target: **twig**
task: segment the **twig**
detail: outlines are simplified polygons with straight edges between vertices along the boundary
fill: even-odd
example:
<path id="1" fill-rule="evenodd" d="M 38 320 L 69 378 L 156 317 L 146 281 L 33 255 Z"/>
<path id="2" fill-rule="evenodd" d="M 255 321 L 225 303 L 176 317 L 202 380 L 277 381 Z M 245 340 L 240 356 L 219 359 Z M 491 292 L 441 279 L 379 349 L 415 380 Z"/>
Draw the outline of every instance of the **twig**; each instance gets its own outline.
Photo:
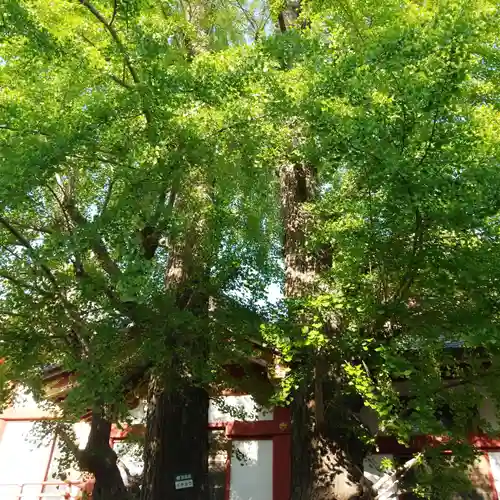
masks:
<path id="1" fill-rule="evenodd" d="M 421 158 L 417 163 L 415 168 L 417 169 L 422 166 L 428 155 L 434 138 L 438 116 L 439 107 L 438 106 L 435 110 L 433 119 L 433 123 L 432 127 L 431 132 L 427 141 L 423 156 Z"/>
<path id="2" fill-rule="evenodd" d="M 415 229 L 412 247 L 412 252 L 408 266 L 408 268 L 403 277 L 394 298 L 396 300 L 400 299 L 410 288 L 415 278 L 415 266 L 417 258 L 423 244 L 423 219 L 418 206 L 415 210 Z"/>
<path id="3" fill-rule="evenodd" d="M 26 249 L 32 258 L 36 261 L 38 261 L 38 264 L 44 273 L 52 284 L 54 286 L 55 290 L 59 290 L 59 286 L 54 276 L 48 267 L 44 263 L 39 261 L 38 257 L 37 257 L 33 248 L 28 240 L 14 227 L 4 218 L 0 215 L 0 224 L 4 226 Z"/>
<path id="4" fill-rule="evenodd" d="M 18 317 L 26 318 L 31 319 L 32 317 L 32 315 L 23 314 L 12 312 L 13 311 L 0 310 L 0 316 L 5 315 L 5 316 Z"/>
<path id="5" fill-rule="evenodd" d="M 260 29 L 254 18 L 250 13 L 239 0 L 235 0 L 235 3 L 247 20 L 252 27 L 254 31 L 255 37 L 255 39 L 257 39 L 259 30 Z"/>
<path id="6" fill-rule="evenodd" d="M 47 133 L 39 130 L 31 129 L 24 129 L 11 126 L 7 124 L 0 124 L 0 130 L 5 130 L 15 132 L 22 132 L 27 133 L 33 135 L 41 135 L 47 137 L 51 136 Z"/>
<path id="7" fill-rule="evenodd" d="M 0 216 L 0 224 L 4 226 L 19 242 L 27 251 L 33 260 L 40 268 L 52 285 L 58 297 L 61 301 L 64 307 L 76 325 L 80 328 L 87 329 L 83 321 L 75 310 L 72 304 L 70 304 L 62 292 L 55 277 L 47 265 L 40 260 L 36 254 L 34 249 L 28 240 L 11 224 L 4 218 Z M 51 296 L 50 292 L 45 292 L 41 289 L 38 289 L 39 293 L 43 293 L 46 295 Z M 82 339 L 78 339 L 81 345 L 85 348 L 85 343 Z"/>
<path id="8" fill-rule="evenodd" d="M 94 155 L 96 156 L 89 156 L 78 154 L 72 155 L 73 159 L 74 158 L 83 160 L 96 161 L 113 165 L 117 165 L 117 162 L 113 160 L 100 156 Z M 129 167 L 127 168 L 131 168 L 133 167 Z M 142 115 L 137 115 L 140 116 Z"/>
<path id="9" fill-rule="evenodd" d="M 109 183 L 108 188 L 105 199 L 103 203 L 99 217 L 103 217 L 103 216 L 106 211 L 109 204 L 111 198 L 114 185 L 116 181 L 117 180 L 110 180 Z"/>
<path id="10" fill-rule="evenodd" d="M 54 230 L 51 228 L 46 226 L 42 226 L 31 224 L 27 224 L 16 221 L 16 226 L 22 229 L 48 234 L 53 234 Z"/>
<path id="11" fill-rule="evenodd" d="M 158 1 L 158 3 L 160 7 L 160 9 L 162 13 L 164 20 L 168 20 L 169 19 L 169 15 L 166 9 L 165 8 L 163 1 L 159 0 Z"/>
<path id="12" fill-rule="evenodd" d="M 114 0 L 114 4 L 112 17 L 109 23 L 110 27 L 112 25 L 115 19 L 117 12 L 117 0 Z"/>
<path id="13" fill-rule="evenodd" d="M 46 186 L 49 191 L 52 195 L 59 207 L 64 218 L 66 222 L 68 232 L 71 234 L 71 225 L 70 220 L 69 220 L 61 200 L 60 199 L 50 185 L 51 184 L 46 184 Z"/>
<path id="14" fill-rule="evenodd" d="M 127 89 L 128 90 L 134 90 L 134 87 L 127 83 L 125 81 L 118 77 L 112 74 L 109 74 L 110 78 L 114 81 L 119 85 Z"/>
<path id="15" fill-rule="evenodd" d="M 4 271 L 0 271 L 0 277 L 8 281 L 21 288 L 35 291 L 46 297 L 53 297 L 53 293 L 44 290 L 31 284 L 19 279 L 12 276 Z"/>
<path id="16" fill-rule="evenodd" d="M 247 119 L 235 122 L 219 129 L 210 136 L 214 136 L 225 131 L 239 126 L 244 124 L 248 124 L 266 117 L 269 116 L 269 112 L 265 114 L 261 115 Z"/>
<path id="17" fill-rule="evenodd" d="M 278 15 L 278 23 L 281 33 L 285 33 L 286 31 L 286 25 L 283 12 L 280 12 Z"/>
<path id="18" fill-rule="evenodd" d="M 106 29 L 114 41 L 120 52 L 122 53 L 123 59 L 135 84 L 140 85 L 141 81 L 136 70 L 132 64 L 129 56 L 115 28 L 109 23 L 108 23 L 104 17 L 89 0 L 78 0 L 80 4 L 89 10 L 93 15 Z M 153 121 L 151 113 L 147 107 L 143 106 L 143 111 L 147 122 L 151 125 Z"/>
<path id="19" fill-rule="evenodd" d="M 113 26 L 109 23 L 108 23 L 104 17 L 89 0 L 78 0 L 80 4 L 87 8 L 94 16 L 106 29 L 112 37 L 124 58 L 130 73 L 133 79 L 136 84 L 140 83 L 138 75 L 135 69 L 131 64 L 130 59 L 120 38 L 117 32 Z"/>
<path id="20" fill-rule="evenodd" d="M 417 464 L 423 455 L 421 452 L 414 457 L 406 462 L 401 466 L 396 469 L 393 473 L 389 474 L 384 474 L 377 482 L 373 484 L 372 489 L 377 493 L 376 500 L 383 500 L 387 498 L 385 494 L 387 493 L 387 486 L 396 486 L 400 478 L 405 475 L 408 470 L 416 464 Z M 384 491 L 381 491 L 383 489 L 384 487 Z M 378 492 L 380 491 L 380 495 Z"/>
<path id="21" fill-rule="evenodd" d="M 81 451 L 65 429 L 64 428 L 62 423 L 57 423 L 55 428 L 55 432 L 56 436 L 60 438 L 66 446 L 67 448 L 73 455 L 76 460 L 79 461 L 81 456 Z"/>

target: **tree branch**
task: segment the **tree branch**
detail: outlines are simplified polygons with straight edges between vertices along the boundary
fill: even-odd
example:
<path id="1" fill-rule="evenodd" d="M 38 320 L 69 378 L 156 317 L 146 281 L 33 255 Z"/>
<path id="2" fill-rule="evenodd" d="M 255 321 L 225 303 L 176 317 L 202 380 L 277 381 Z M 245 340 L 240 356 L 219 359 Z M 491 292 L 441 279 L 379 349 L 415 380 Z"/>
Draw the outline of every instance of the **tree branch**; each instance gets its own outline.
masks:
<path id="1" fill-rule="evenodd" d="M 119 85 L 123 87 L 128 90 L 134 90 L 134 87 L 127 83 L 125 81 L 118 77 L 113 74 L 109 74 L 110 78 L 114 81 Z"/>
<path id="2" fill-rule="evenodd" d="M 377 482 L 373 484 L 372 489 L 377 493 L 376 500 L 383 500 L 388 497 L 386 496 L 388 489 L 396 486 L 399 482 L 402 477 L 414 466 L 419 462 L 423 455 L 421 452 L 414 457 L 406 462 L 391 473 L 387 473 L 382 476 Z"/>
<path id="3" fill-rule="evenodd" d="M 94 155 L 88 156 L 86 155 L 76 154 L 71 156 L 74 158 L 84 160 L 92 161 L 96 161 L 108 164 L 114 165 L 118 165 L 117 161 L 113 159 L 106 158 L 102 156 Z M 132 166 L 127 168 L 132 168 L 133 170 Z"/>
<path id="4" fill-rule="evenodd" d="M 443 383 L 443 389 L 450 389 L 466 385 L 473 384 L 477 384 L 479 380 L 490 378 L 496 378 L 495 373 L 490 370 L 482 373 L 476 373 L 472 375 L 472 378 L 462 378 L 454 380 L 448 380 Z"/>
<path id="5" fill-rule="evenodd" d="M 112 17 L 109 23 L 110 27 L 112 25 L 115 19 L 117 12 L 118 8 L 117 10 L 118 5 L 117 4 L 117 0 L 114 0 L 114 4 Z"/>
<path id="6" fill-rule="evenodd" d="M 235 0 L 236 5 L 243 14 L 253 29 L 254 31 L 254 40 L 257 41 L 259 32 L 259 27 L 254 18 L 241 2 L 240 0 Z"/>
<path id="7" fill-rule="evenodd" d="M 5 315 L 5 316 L 18 317 L 29 319 L 30 319 L 31 321 L 32 317 L 30 314 L 29 316 L 25 314 L 17 313 L 11 311 L 1 310 L 0 311 L 0 316 Z"/>
<path id="8" fill-rule="evenodd" d="M 283 11 L 278 14 L 278 25 L 282 34 L 286 32 L 286 25 Z"/>
<path id="9" fill-rule="evenodd" d="M 15 277 L 9 274 L 4 271 L 0 271 L 0 277 L 8 281 L 21 288 L 28 290 L 32 290 L 37 292 L 44 296 L 49 297 L 53 297 L 54 294 L 33 285 Z"/>
<path id="10" fill-rule="evenodd" d="M 248 124 L 252 122 L 256 121 L 260 119 L 265 118 L 270 115 L 268 113 L 240 121 L 238 121 L 223 127 L 214 132 L 211 136 L 214 136 L 227 130 L 229 130 L 240 126 L 241 125 Z"/>
<path id="11" fill-rule="evenodd" d="M 76 461 L 79 462 L 81 455 L 81 451 L 71 437 L 64 427 L 64 423 L 57 423 L 55 429 L 55 433 L 58 438 L 60 438 L 66 447 L 73 455 Z"/>
<path id="12" fill-rule="evenodd" d="M 61 200 L 60 199 L 57 195 L 56 193 L 49 184 L 46 184 L 46 186 L 49 191 L 55 200 L 61 211 L 62 215 L 66 222 L 68 231 L 71 235 L 71 225 Z"/>
<path id="13" fill-rule="evenodd" d="M 112 194 L 113 189 L 115 182 L 115 180 L 110 180 L 109 182 L 108 189 L 106 193 L 106 196 L 101 209 L 99 217 L 103 217 L 103 216 L 106 211 L 110 201 Z"/>
<path id="14" fill-rule="evenodd" d="M 86 271 L 83 262 L 79 256 L 75 254 L 73 263 L 75 271 L 75 278 L 79 281 L 87 280 L 93 283 L 96 288 L 102 290 L 112 306 L 118 311 L 137 322 L 138 318 L 133 309 L 132 311 L 130 305 L 123 302 L 117 297 L 111 288 L 95 281 L 92 278 Z"/>
<path id="15" fill-rule="evenodd" d="M 7 124 L 0 124 L 0 130 L 5 130 L 15 132 L 22 132 L 27 133 L 31 135 L 41 135 L 47 137 L 51 136 L 47 133 L 39 130 L 28 129 L 24 129 L 11 126 Z"/>
<path id="16" fill-rule="evenodd" d="M 421 167 L 427 158 L 428 155 L 435 135 L 438 116 L 439 107 L 438 106 L 435 110 L 434 114 L 432 127 L 431 132 L 427 141 L 424 153 L 421 158 L 417 163 L 415 168 L 417 169 Z"/>
<path id="17" fill-rule="evenodd" d="M 52 234 L 54 233 L 53 229 L 50 228 L 46 226 L 31 225 L 20 223 L 16 221 L 17 228 L 18 227 L 27 230 L 35 231 L 36 232 L 48 234 Z"/>
<path id="18" fill-rule="evenodd" d="M 79 32 L 79 36 L 87 43 L 93 47 L 99 52 L 106 62 L 111 62 L 111 58 L 107 55 L 103 54 L 100 48 L 90 39 L 85 35 Z M 122 79 L 113 74 L 107 75 L 118 84 L 128 90 L 134 90 L 134 87 L 125 81 L 125 72 Z M 111 20 L 110 24 L 113 22 Z M 116 7 L 116 1 L 115 4 Z"/>
<path id="19" fill-rule="evenodd" d="M 118 266 L 111 257 L 104 243 L 99 235 L 97 235 L 93 240 L 92 249 L 105 272 L 111 277 L 116 279 L 122 274 Z M 83 227 L 88 224 L 87 220 L 79 211 L 72 200 L 66 200 L 64 204 L 66 210 L 73 223 L 79 227 Z"/>
<path id="20" fill-rule="evenodd" d="M 71 318 L 79 330 L 86 330 L 87 328 L 84 322 L 72 304 L 68 302 L 61 290 L 55 277 L 47 265 L 40 261 L 29 241 L 15 228 L 4 218 L 0 216 L 0 224 L 4 226 L 10 233 L 14 235 L 21 244 L 27 251 L 34 261 L 41 269 L 52 285 L 55 291 L 57 296 L 61 301 L 70 318 Z M 86 343 L 81 337 L 77 339 L 83 349 L 87 349 Z M 50 293 L 44 292 L 45 294 L 50 296 Z M 38 292 L 42 293 L 41 288 Z"/>
<path id="21" fill-rule="evenodd" d="M 423 245 L 423 228 L 424 228 L 422 215 L 418 207 L 415 210 L 415 229 L 412 247 L 412 254 L 411 254 L 407 269 L 394 296 L 394 300 L 400 300 L 412 285 L 415 278 L 415 274 L 416 270 L 415 267 L 418 255 Z"/>
<path id="22" fill-rule="evenodd" d="M 132 64 L 129 56 L 116 30 L 104 17 L 89 0 L 78 0 L 80 4 L 89 10 L 92 14 L 106 29 L 114 41 L 122 55 L 126 66 L 135 84 L 139 86 L 141 82 L 138 74 Z M 150 110 L 144 106 L 143 111 L 147 122 L 150 126 L 153 122 Z"/>
<path id="23" fill-rule="evenodd" d="M 149 260 L 153 258 L 159 243 L 162 233 L 163 227 L 158 227 L 163 207 L 164 207 L 167 195 L 167 190 L 165 189 L 159 193 L 154 213 L 149 220 L 147 220 L 145 227 L 141 230 L 142 246 L 145 258 Z M 171 216 L 178 193 L 180 185 L 180 176 L 175 174 L 170 191 L 166 208 L 166 216 L 167 220 Z"/>
<path id="24" fill-rule="evenodd" d="M 57 291 L 59 290 L 59 286 L 54 276 L 48 267 L 42 262 L 40 262 L 33 248 L 28 240 L 15 228 L 4 218 L 0 216 L 0 224 L 4 226 L 27 250 L 30 255 L 38 264 L 44 273 Z"/>

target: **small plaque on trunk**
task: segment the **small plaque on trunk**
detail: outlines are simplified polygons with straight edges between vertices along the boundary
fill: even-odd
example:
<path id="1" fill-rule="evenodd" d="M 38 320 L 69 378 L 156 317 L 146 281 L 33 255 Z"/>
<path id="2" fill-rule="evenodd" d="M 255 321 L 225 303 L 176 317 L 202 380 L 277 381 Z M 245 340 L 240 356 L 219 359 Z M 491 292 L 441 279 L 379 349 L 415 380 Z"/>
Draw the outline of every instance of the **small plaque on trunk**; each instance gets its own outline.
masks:
<path id="1" fill-rule="evenodd" d="M 175 489 L 177 490 L 181 489 L 190 488 L 194 486 L 193 480 L 191 474 L 180 474 L 182 475 L 177 475 L 175 478 Z"/>

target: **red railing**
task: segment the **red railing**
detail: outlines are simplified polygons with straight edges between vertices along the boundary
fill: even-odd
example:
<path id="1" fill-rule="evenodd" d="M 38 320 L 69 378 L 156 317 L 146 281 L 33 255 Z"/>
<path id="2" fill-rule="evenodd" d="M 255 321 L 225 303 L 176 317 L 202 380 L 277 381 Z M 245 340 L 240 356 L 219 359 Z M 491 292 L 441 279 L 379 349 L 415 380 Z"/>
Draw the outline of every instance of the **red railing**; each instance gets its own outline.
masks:
<path id="1" fill-rule="evenodd" d="M 46 481 L 46 482 L 0 484 L 0 500 L 43 500 L 47 499 L 58 500 L 74 500 L 82 498 L 82 488 L 85 483 L 79 482 Z M 58 491 L 44 491 L 47 489 L 52 489 L 53 486 Z M 35 487 L 37 491 L 34 491 Z"/>

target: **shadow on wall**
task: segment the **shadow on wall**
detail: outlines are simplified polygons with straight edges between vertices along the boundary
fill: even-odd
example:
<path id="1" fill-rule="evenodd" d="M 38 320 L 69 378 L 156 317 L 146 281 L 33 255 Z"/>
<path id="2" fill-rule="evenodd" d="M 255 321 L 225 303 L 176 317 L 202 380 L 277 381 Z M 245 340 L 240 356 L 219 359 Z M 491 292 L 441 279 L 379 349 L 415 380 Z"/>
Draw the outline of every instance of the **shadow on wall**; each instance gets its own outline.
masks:
<path id="1" fill-rule="evenodd" d="M 489 465 L 487 461 L 484 457 L 480 457 L 476 463 L 469 476 L 473 486 L 473 491 L 455 493 L 452 500 L 493 500 L 497 498 L 492 490 L 489 474 Z M 412 493 L 408 492 L 400 495 L 399 500 L 421 500 L 423 499 Z M 439 498 L 432 498 L 428 500 L 442 500 Z"/>
<path id="2" fill-rule="evenodd" d="M 464 493 L 460 494 L 456 494 L 453 498 L 453 500 L 488 500 L 492 497 L 486 496 L 480 492 L 474 491 L 472 492 Z M 425 500 L 420 497 L 412 493 L 405 493 L 398 496 L 399 500 Z"/>

